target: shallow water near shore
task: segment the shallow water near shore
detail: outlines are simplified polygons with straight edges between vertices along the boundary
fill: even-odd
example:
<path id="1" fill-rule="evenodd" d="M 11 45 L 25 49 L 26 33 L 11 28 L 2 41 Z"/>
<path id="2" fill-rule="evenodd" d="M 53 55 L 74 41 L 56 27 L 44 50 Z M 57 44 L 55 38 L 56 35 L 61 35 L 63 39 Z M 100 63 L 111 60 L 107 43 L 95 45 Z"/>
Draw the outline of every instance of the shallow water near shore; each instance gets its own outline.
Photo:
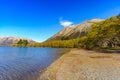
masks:
<path id="1" fill-rule="evenodd" d="M 38 77 L 40 76 L 40 72 L 46 68 L 48 66 L 54 61 L 59 58 L 59 57 L 63 55 L 63 53 L 67 52 L 70 49 L 54 48 L 31 48 L 15 47 L 0 47 L 0 80 L 39 80 Z"/>

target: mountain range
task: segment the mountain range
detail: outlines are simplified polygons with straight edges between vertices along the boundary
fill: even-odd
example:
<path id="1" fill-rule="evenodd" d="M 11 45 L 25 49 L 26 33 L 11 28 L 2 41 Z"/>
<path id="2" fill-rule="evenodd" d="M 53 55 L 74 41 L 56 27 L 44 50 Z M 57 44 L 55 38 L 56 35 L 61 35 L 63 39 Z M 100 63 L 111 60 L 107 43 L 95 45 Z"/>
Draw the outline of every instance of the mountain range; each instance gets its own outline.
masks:
<path id="1" fill-rule="evenodd" d="M 31 39 L 26 38 L 14 37 L 0 37 L 0 44 L 3 45 L 7 45 L 15 43 L 21 39 L 23 40 L 27 40 L 29 43 L 35 43 L 35 41 Z"/>
<path id="2" fill-rule="evenodd" d="M 105 49 L 107 48 L 112 49 L 116 48 L 114 49 L 119 49 L 120 47 L 120 15 L 116 15 L 118 16 L 113 16 L 105 20 L 101 19 L 95 19 L 89 20 L 73 26 L 66 27 L 62 30 L 56 34 L 51 37 L 47 40 L 41 43 L 34 43 L 36 41 L 30 40 L 32 39 L 27 39 L 29 43 L 33 43 L 35 44 L 29 44 L 26 46 L 35 47 L 49 47 L 66 48 L 76 48 L 80 47 L 78 48 L 93 49 Z M 0 38 L 0 44 L 10 44 L 15 43 L 19 40 L 24 38 L 8 37 L 2 37 L 4 38 Z M 15 45 L 18 46 L 20 45 Z"/>
<path id="3" fill-rule="evenodd" d="M 50 47 L 65 48 L 76 48 L 80 47 L 78 48 L 93 49 L 120 49 L 120 14 L 116 16 L 113 16 L 105 20 L 99 19 L 93 19 L 74 26 L 71 26 L 67 27 L 56 34 L 54 35 L 46 41 L 40 44 L 34 44 L 30 46 Z"/>
<path id="4" fill-rule="evenodd" d="M 72 26 L 67 27 L 62 30 L 48 39 L 47 41 L 55 40 L 59 40 L 63 39 L 63 40 L 78 38 L 84 36 L 88 33 L 91 28 L 91 25 L 97 22 L 104 21 L 101 19 L 94 19 L 90 20 L 83 22 L 80 24 L 79 24 Z M 31 39 L 26 38 L 14 37 L 11 36 L 7 37 L 0 37 L 0 45 L 7 45 L 15 43 L 21 39 L 24 40 L 28 40 L 29 43 L 35 43 L 35 41 Z"/>

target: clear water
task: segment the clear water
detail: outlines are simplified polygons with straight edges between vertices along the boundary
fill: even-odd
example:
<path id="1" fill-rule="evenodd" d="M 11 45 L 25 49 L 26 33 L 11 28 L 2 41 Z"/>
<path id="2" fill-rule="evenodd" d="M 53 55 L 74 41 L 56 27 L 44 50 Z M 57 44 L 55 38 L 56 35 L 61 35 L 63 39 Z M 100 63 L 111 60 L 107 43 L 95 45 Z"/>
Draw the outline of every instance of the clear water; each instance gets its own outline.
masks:
<path id="1" fill-rule="evenodd" d="M 31 48 L 15 47 L 0 47 L 0 80 L 39 80 L 40 72 L 46 68 L 48 66 L 54 61 L 61 56 L 64 52 L 68 51 L 68 49 L 56 48 Z"/>

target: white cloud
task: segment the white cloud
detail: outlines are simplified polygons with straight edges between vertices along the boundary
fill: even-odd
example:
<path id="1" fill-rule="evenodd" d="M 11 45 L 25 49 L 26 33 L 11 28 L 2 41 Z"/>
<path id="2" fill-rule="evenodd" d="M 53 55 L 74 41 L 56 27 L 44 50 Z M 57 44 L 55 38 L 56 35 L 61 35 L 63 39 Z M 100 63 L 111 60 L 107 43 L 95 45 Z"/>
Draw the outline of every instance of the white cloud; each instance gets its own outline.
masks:
<path id="1" fill-rule="evenodd" d="M 73 22 L 66 20 L 62 20 L 62 18 L 60 18 L 60 25 L 65 27 L 72 26 L 73 26 Z"/>

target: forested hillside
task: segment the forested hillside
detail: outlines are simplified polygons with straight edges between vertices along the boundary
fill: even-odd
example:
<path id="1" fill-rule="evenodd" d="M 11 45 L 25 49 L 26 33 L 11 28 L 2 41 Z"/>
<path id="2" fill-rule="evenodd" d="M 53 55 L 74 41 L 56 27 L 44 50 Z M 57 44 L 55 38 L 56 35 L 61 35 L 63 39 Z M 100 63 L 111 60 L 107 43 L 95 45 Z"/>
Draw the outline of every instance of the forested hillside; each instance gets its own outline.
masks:
<path id="1" fill-rule="evenodd" d="M 82 47 L 89 48 L 101 47 L 103 48 L 107 47 L 114 48 L 120 47 L 120 15 L 117 16 L 115 16 L 108 19 L 102 22 L 95 24 L 92 26 L 92 30 L 89 32 L 87 36 L 85 36 L 83 41 L 81 42 L 79 42 L 83 44 Z"/>
<path id="2" fill-rule="evenodd" d="M 65 48 L 79 48 L 92 49 L 111 48 L 116 48 L 116 49 L 120 47 L 120 15 L 116 16 L 114 16 L 104 21 L 95 23 L 91 26 L 91 29 L 88 33 L 88 34 L 79 38 L 66 40 L 63 39 L 59 40 L 54 40 L 48 41 L 41 43 L 28 44 L 27 46 L 34 47 L 50 47 Z"/>

